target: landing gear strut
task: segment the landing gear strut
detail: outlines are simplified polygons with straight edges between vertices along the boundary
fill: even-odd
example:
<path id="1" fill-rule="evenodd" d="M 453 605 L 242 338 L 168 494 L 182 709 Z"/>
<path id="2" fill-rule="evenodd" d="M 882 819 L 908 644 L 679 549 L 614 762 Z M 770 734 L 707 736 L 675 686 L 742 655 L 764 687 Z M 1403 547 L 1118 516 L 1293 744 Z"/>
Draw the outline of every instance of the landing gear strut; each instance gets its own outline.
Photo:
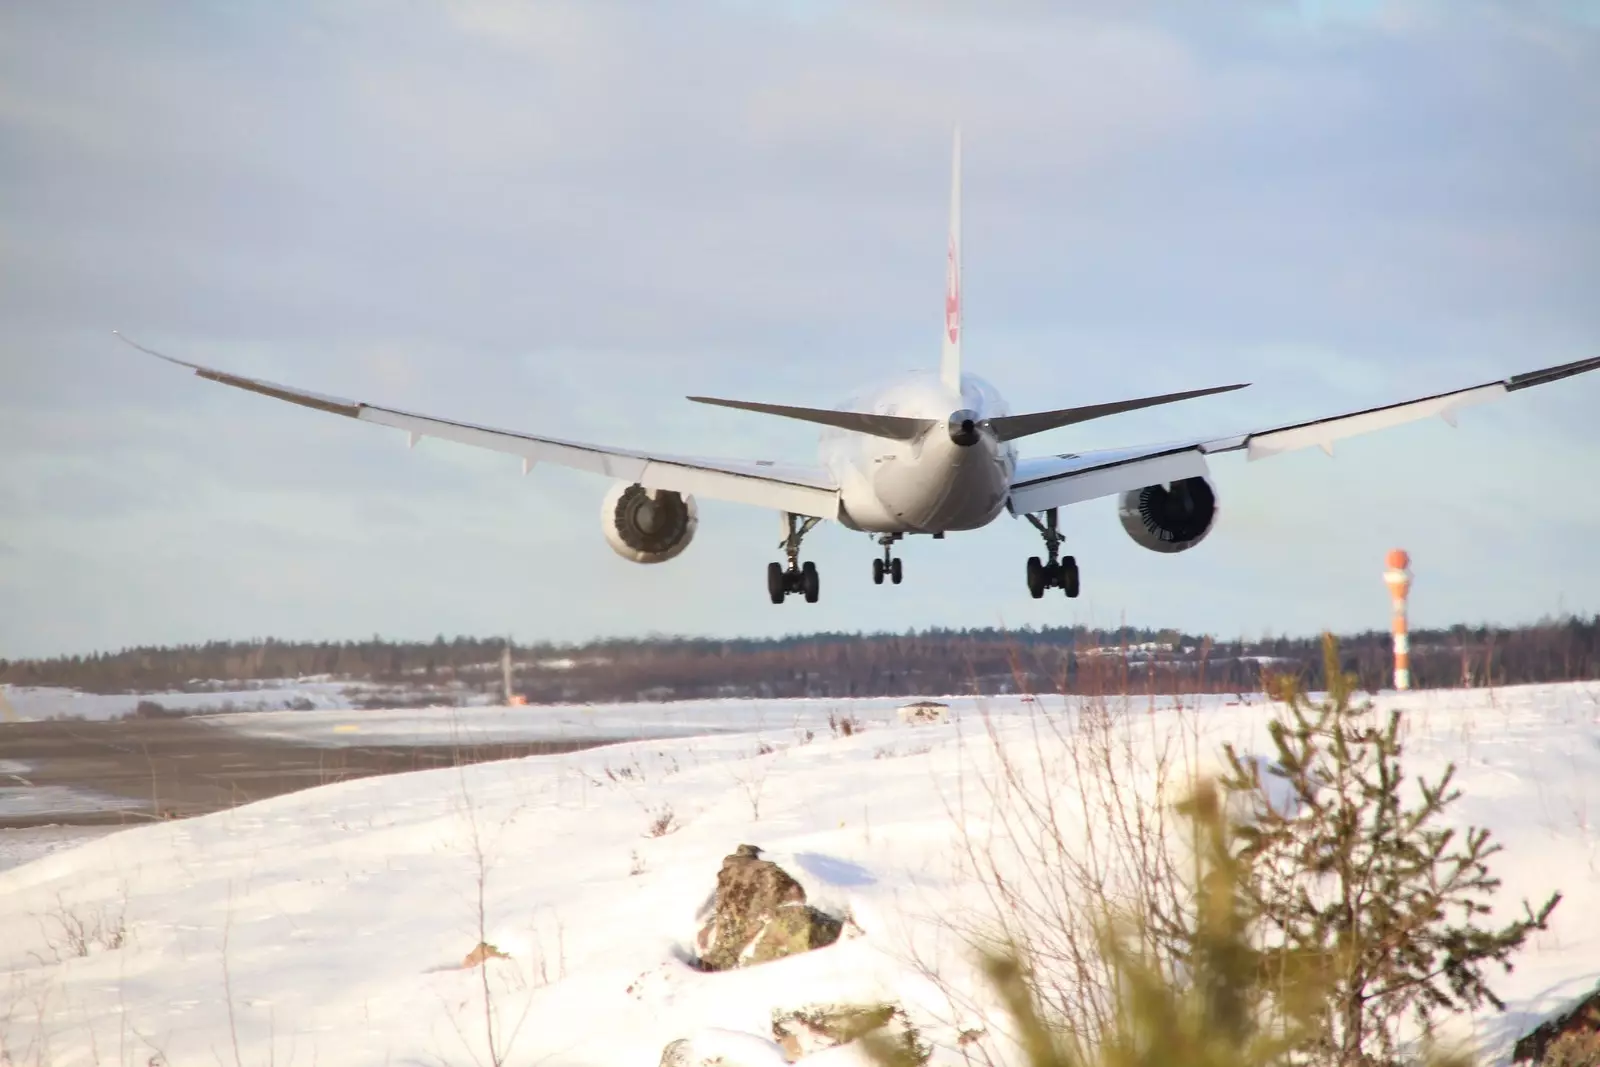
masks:
<path id="1" fill-rule="evenodd" d="M 882 585 L 887 574 L 893 584 L 900 584 L 902 580 L 902 567 L 901 560 L 893 555 L 892 545 L 903 537 L 901 533 L 883 533 L 877 539 L 883 550 L 882 558 L 873 560 L 873 582 Z"/>
<path id="2" fill-rule="evenodd" d="M 772 603 L 781 605 L 788 593 L 802 593 L 807 603 L 817 603 L 820 590 L 819 573 L 814 563 L 808 561 L 801 565 L 799 555 L 802 538 L 821 521 L 817 517 L 801 516 L 786 512 L 783 516 L 786 534 L 780 545 L 786 553 L 787 567 L 774 561 L 768 565 L 768 591 Z"/>
<path id="3" fill-rule="evenodd" d="M 1045 511 L 1045 520 L 1041 521 L 1036 514 L 1030 513 L 1026 516 L 1046 541 L 1047 561 L 1042 563 L 1037 556 L 1029 558 L 1027 564 L 1027 584 L 1031 596 L 1036 599 L 1042 598 L 1047 588 L 1061 588 L 1068 598 L 1077 598 L 1080 591 L 1078 565 L 1072 555 L 1058 561 L 1059 550 L 1066 537 L 1059 530 L 1058 509 L 1052 508 Z"/>

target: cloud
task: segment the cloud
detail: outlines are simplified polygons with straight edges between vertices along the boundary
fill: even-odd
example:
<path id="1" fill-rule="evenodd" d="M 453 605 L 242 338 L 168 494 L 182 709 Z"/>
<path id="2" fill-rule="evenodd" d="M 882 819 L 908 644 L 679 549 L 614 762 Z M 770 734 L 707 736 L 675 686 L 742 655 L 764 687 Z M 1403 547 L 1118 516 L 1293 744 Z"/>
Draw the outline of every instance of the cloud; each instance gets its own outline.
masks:
<path id="1" fill-rule="evenodd" d="M 1539 615 L 1559 585 L 1573 610 L 1600 602 L 1600 576 L 1569 563 L 1600 528 L 1600 506 L 1570 489 L 1596 451 L 1588 425 L 1596 384 L 1579 380 L 1521 395 L 1462 424 L 1411 428 L 1325 456 L 1216 466 L 1226 523 L 1201 550 L 1160 560 L 1126 542 L 1103 501 L 1068 516 L 1089 599 L 1075 606 L 1018 597 L 1032 535 L 1021 523 L 908 548 L 908 585 L 887 596 L 864 581 L 870 544 L 834 529 L 814 538 L 828 591 L 808 616 L 762 604 L 759 572 L 773 552 L 772 515 L 709 503 L 696 546 L 667 568 L 629 568 L 605 549 L 595 519 L 603 483 L 431 442 L 409 454 L 396 434 L 230 392 L 115 345 L 113 326 L 174 354 L 354 398 L 562 437 L 679 452 L 809 458 L 814 442 L 805 427 L 684 404 L 690 391 L 827 404 L 863 381 L 935 361 L 950 126 L 964 125 L 969 363 L 1027 407 L 1250 379 L 1242 394 L 1075 428 L 1036 443 L 1055 450 L 1224 431 L 1395 399 L 1593 354 L 1600 323 L 1588 280 L 1600 273 L 1600 41 L 1557 4 L 1302 3 L 1156 4 L 702 2 L 664 8 L 586 3 L 243 7 L 150 12 L 10 5 L 0 25 L 0 506 L 15 553 L 0 568 L 23 609 L 0 627 L 0 650 L 13 654 L 231 634 L 510 631 L 526 637 L 1047 622 L 1103 611 L 1229 631 L 1369 624 L 1377 605 L 1351 581 L 1370 553 L 1402 540 L 1439 575 L 1421 609 L 1507 619 Z M 136 614 L 96 606 L 120 597 L 140 600 Z M 1531 542 L 1541 549 L 1511 568 L 1505 554 Z M 1326 493 L 1356 518 L 1331 524 Z"/>

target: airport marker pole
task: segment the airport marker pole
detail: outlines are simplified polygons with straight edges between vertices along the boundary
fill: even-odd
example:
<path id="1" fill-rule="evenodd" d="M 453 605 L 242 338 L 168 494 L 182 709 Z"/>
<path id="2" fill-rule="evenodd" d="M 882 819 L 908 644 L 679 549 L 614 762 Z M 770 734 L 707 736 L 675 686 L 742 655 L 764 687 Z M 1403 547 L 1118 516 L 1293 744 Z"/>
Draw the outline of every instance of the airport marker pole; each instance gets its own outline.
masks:
<path id="1" fill-rule="evenodd" d="M 1392 625 L 1394 656 L 1394 689 L 1404 692 L 1410 688 L 1409 647 L 1407 604 L 1411 581 L 1410 560 L 1408 554 L 1402 549 L 1394 549 L 1387 554 L 1385 580 L 1391 594 L 1392 606 Z"/>

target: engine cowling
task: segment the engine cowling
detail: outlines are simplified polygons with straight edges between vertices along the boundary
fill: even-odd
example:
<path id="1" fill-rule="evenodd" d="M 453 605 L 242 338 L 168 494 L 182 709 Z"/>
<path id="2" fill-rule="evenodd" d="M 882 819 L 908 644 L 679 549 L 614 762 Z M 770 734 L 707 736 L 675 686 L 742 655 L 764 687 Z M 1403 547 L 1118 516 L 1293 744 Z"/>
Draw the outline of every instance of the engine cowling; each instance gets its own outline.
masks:
<path id="1" fill-rule="evenodd" d="M 602 528 L 608 544 L 617 554 L 630 561 L 643 564 L 653 564 L 673 559 L 684 551 L 692 541 L 697 525 L 697 507 L 693 496 L 672 491 L 647 489 L 639 484 L 619 483 L 609 491 L 602 505 Z"/>
<path id="2" fill-rule="evenodd" d="M 1152 551 L 1171 553 L 1184 551 L 1200 543 L 1212 529 L 1217 513 L 1217 501 L 1214 488 L 1205 477 L 1194 477 L 1167 484 L 1151 485 L 1122 494 L 1119 501 L 1119 516 L 1125 530 L 1137 544 Z"/>

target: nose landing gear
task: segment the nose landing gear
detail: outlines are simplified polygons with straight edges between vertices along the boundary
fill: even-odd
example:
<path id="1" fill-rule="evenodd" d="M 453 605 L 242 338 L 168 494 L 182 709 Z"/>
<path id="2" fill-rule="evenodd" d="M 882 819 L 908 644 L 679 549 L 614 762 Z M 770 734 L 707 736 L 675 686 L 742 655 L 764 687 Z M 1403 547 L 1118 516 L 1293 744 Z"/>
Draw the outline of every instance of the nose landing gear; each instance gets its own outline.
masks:
<path id="1" fill-rule="evenodd" d="M 787 536 L 779 545 L 786 551 L 787 567 L 774 561 L 768 565 L 767 582 L 769 596 L 773 604 L 782 604 L 789 593 L 798 593 L 803 595 L 807 603 L 816 603 L 820 593 L 820 576 L 815 564 L 809 561 L 802 565 L 798 559 L 802 538 L 821 521 L 817 517 L 801 516 L 785 512 L 783 516 Z"/>
<path id="2" fill-rule="evenodd" d="M 1052 508 L 1044 512 L 1046 518 L 1042 523 L 1036 514 L 1030 513 L 1026 516 L 1046 541 L 1047 561 L 1043 562 L 1036 556 L 1027 560 L 1027 583 L 1030 594 L 1035 599 L 1042 598 L 1047 588 L 1061 588 L 1068 598 L 1077 598 L 1080 591 L 1079 572 L 1076 559 L 1072 555 L 1058 560 L 1059 549 L 1066 537 L 1059 530 L 1058 509 Z"/>
<path id="3" fill-rule="evenodd" d="M 901 533 L 883 533 L 877 539 L 883 550 L 882 558 L 873 560 L 873 584 L 882 585 L 886 574 L 894 585 L 902 582 L 902 561 L 892 553 L 892 545 L 903 537 Z"/>

